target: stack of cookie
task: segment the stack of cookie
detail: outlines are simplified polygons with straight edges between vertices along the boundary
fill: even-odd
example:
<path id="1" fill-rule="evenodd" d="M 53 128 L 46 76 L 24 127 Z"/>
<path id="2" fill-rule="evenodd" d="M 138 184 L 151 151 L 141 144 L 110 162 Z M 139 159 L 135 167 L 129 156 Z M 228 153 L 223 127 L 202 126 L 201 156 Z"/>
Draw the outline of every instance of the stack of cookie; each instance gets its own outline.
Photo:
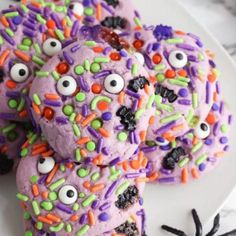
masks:
<path id="1" fill-rule="evenodd" d="M 21 203 L 25 224 L 25 236 L 36 236 L 40 235 L 61 236 L 71 235 L 80 236 L 113 236 L 117 235 L 128 236 L 145 235 L 145 216 L 142 195 L 146 183 L 186 183 L 215 167 L 228 148 L 228 133 L 232 117 L 223 101 L 218 80 L 218 72 L 211 52 L 205 49 L 200 39 L 192 33 L 186 33 L 165 25 L 146 26 L 141 23 L 140 15 L 130 1 L 124 0 L 67 0 L 61 1 L 35 0 L 26 1 L 2 11 L 0 18 L 0 94 L 1 98 L 0 123 L 0 148 L 1 153 L 0 166 L 0 174 L 5 174 L 17 168 L 16 179 L 18 190 L 17 197 Z"/>

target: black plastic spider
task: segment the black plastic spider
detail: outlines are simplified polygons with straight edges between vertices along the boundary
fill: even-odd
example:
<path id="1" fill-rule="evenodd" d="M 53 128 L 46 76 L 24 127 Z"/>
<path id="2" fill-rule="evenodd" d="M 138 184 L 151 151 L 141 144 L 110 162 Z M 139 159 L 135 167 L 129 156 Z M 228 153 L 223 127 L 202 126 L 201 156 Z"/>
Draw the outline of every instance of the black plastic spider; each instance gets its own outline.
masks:
<path id="1" fill-rule="evenodd" d="M 203 235 L 203 231 L 202 224 L 199 218 L 197 211 L 194 208 L 192 211 L 192 218 L 193 218 L 196 230 L 195 236 L 201 236 Z M 214 236 L 218 231 L 220 227 L 220 216 L 219 214 L 214 218 L 213 225 L 213 226 L 209 233 L 206 234 L 206 236 Z M 162 225 L 162 229 L 168 232 L 178 236 L 188 236 L 185 232 L 172 227 L 166 225 Z M 236 236 L 236 229 L 232 230 L 232 231 L 219 235 L 217 236 Z"/>

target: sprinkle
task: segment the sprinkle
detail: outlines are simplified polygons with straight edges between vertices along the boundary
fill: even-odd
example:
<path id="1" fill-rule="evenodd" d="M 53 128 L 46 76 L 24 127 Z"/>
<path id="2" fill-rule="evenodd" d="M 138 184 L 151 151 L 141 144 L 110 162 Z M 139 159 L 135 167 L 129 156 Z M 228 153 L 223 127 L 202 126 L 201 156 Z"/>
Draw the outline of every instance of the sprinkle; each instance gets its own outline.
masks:
<path id="1" fill-rule="evenodd" d="M 34 214 L 38 216 L 40 213 L 40 209 L 37 201 L 35 200 L 32 201 L 32 205 L 34 213 Z"/>
<path id="2" fill-rule="evenodd" d="M 49 76 L 49 72 L 45 71 L 37 71 L 36 74 L 37 77 L 48 77 Z"/>
<path id="3" fill-rule="evenodd" d="M 50 185 L 49 188 L 52 192 L 53 191 L 59 187 L 64 183 L 65 183 L 65 179 L 63 178 L 60 179 Z"/>
<path id="4" fill-rule="evenodd" d="M 96 200 L 97 196 L 96 198 L 96 195 L 91 195 L 85 199 L 82 203 L 83 208 L 84 207 L 87 207 L 92 204 L 93 201 Z"/>
<path id="5" fill-rule="evenodd" d="M 196 145 L 195 144 L 191 150 L 192 154 L 193 153 L 197 152 L 200 148 L 201 150 L 202 145 L 203 147 L 203 142 L 198 142 Z"/>
<path id="6" fill-rule="evenodd" d="M 172 122 L 178 120 L 181 116 L 181 114 L 180 113 L 176 113 L 176 114 L 169 116 L 166 117 L 161 119 L 160 122 L 162 124 L 164 124 Z"/>
<path id="7" fill-rule="evenodd" d="M 90 227 L 89 225 L 84 225 L 76 234 L 76 236 L 84 236 L 86 234 Z"/>
<path id="8" fill-rule="evenodd" d="M 102 101 L 102 100 L 108 103 L 111 103 L 112 101 L 112 99 L 106 96 L 96 96 L 92 101 L 90 105 L 92 110 L 95 110 L 97 106 L 98 102 Z"/>
<path id="9" fill-rule="evenodd" d="M 169 44 L 180 44 L 184 43 L 184 39 L 182 38 L 170 38 L 172 39 L 168 39 L 165 41 Z"/>
<path id="10" fill-rule="evenodd" d="M 183 158 L 183 159 L 179 161 L 178 165 L 181 169 L 182 168 L 188 164 L 190 160 L 189 157 L 187 157 Z"/>
<path id="11" fill-rule="evenodd" d="M 17 192 L 16 197 L 20 200 L 26 202 L 29 200 L 29 197 L 25 195 L 18 193 Z"/>
<path id="12" fill-rule="evenodd" d="M 193 109 L 196 109 L 198 106 L 198 94 L 197 93 L 193 93 L 192 96 L 192 101 Z"/>
<path id="13" fill-rule="evenodd" d="M 130 184 L 129 181 L 126 181 L 119 186 L 118 187 L 116 191 L 116 195 L 120 195 L 121 194 L 128 188 Z"/>
<path id="14" fill-rule="evenodd" d="M 50 231 L 53 232 L 58 232 L 62 230 L 64 226 L 64 223 L 60 223 L 59 225 L 55 226 L 53 226 L 49 227 Z"/>

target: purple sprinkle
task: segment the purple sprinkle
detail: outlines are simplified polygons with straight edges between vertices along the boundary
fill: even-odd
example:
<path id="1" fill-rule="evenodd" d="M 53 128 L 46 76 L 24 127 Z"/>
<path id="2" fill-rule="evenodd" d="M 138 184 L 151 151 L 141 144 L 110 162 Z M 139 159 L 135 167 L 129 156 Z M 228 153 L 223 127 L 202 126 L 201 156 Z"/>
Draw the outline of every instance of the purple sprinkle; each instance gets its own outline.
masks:
<path id="1" fill-rule="evenodd" d="M 146 48 L 146 51 L 147 55 L 150 55 L 151 51 L 152 53 L 153 48 L 153 44 L 151 43 L 149 43 Z"/>
<path id="2" fill-rule="evenodd" d="M 110 218 L 110 217 L 106 212 L 102 212 L 104 213 L 101 213 L 98 217 L 99 220 L 104 222 L 109 220 Z"/>
<path id="3" fill-rule="evenodd" d="M 111 47 L 106 47 L 103 52 L 104 55 L 108 55 L 112 49 Z"/>
<path id="4" fill-rule="evenodd" d="M 104 2 L 102 2 L 101 5 L 109 14 L 114 15 L 115 14 L 113 10 Z"/>
<path id="5" fill-rule="evenodd" d="M 131 144 L 134 144 L 134 134 L 135 133 L 131 132 L 129 134 L 129 140 Z"/>
<path id="6" fill-rule="evenodd" d="M 9 43 L 14 46 L 15 45 L 15 41 L 5 32 L 7 31 L 1 30 L 0 29 L 0 33 L 5 40 Z"/>
<path id="7" fill-rule="evenodd" d="M 182 49 L 190 51 L 194 51 L 196 49 L 194 47 L 189 44 L 177 44 L 176 47 Z"/>
<path id="8" fill-rule="evenodd" d="M 125 175 L 125 178 L 129 179 L 133 179 L 137 178 L 142 174 L 140 173 L 129 173 Z"/>
<path id="9" fill-rule="evenodd" d="M 135 99 L 132 104 L 131 111 L 134 112 L 137 110 L 138 105 L 138 101 L 139 100 Z"/>
<path id="10" fill-rule="evenodd" d="M 211 67 L 215 68 L 216 66 L 215 62 L 213 60 L 209 60 L 209 63 Z"/>
<path id="11" fill-rule="evenodd" d="M 69 65 L 73 65 L 74 63 L 74 61 L 72 57 L 70 57 L 70 55 L 65 51 L 63 51 L 63 54 L 64 58 Z"/>
<path id="12" fill-rule="evenodd" d="M 229 115 L 228 118 L 228 124 L 231 125 L 233 120 L 233 116 L 231 115 Z"/>
<path id="13" fill-rule="evenodd" d="M 90 6 L 91 2 L 90 0 L 83 0 L 83 6 L 87 7 Z"/>
<path id="14" fill-rule="evenodd" d="M 68 119 L 64 117 L 56 117 L 55 119 L 58 124 L 68 124 Z"/>
<path id="15" fill-rule="evenodd" d="M 111 70 L 105 70 L 103 71 L 102 71 L 94 75 L 94 79 L 104 78 L 105 77 L 111 74 L 112 73 Z"/>
<path id="16" fill-rule="evenodd" d="M 198 167 L 199 171 L 203 172 L 206 168 L 206 164 L 205 163 L 201 163 Z"/>
<path id="17" fill-rule="evenodd" d="M 85 79 L 81 76 L 79 76 L 78 79 L 79 84 L 82 90 L 86 92 L 89 92 L 90 90 L 90 88 L 86 80 L 83 80 Z"/>
<path id="18" fill-rule="evenodd" d="M 88 116 L 89 110 L 88 105 L 87 104 L 83 104 L 82 107 L 82 116 L 84 117 Z"/>
<path id="19" fill-rule="evenodd" d="M 61 22 L 59 16 L 55 13 L 51 13 L 51 17 L 55 22 L 58 29 L 63 30 L 63 28 L 61 24 Z"/>
<path id="20" fill-rule="evenodd" d="M 128 89 L 124 92 L 127 94 L 127 95 L 133 97 L 137 99 L 140 99 L 140 94 L 138 94 Z"/>
<path id="21" fill-rule="evenodd" d="M 105 199 L 109 198 L 113 193 L 115 190 L 118 183 L 118 181 L 116 181 L 112 183 L 111 186 L 110 185 L 106 193 L 105 194 Z"/>
<path id="22" fill-rule="evenodd" d="M 10 120 L 10 119 L 14 120 L 16 116 L 16 114 L 12 113 L 13 114 L 9 113 L 0 113 L 0 119 L 6 120 Z"/>
<path id="23" fill-rule="evenodd" d="M 132 67 L 132 59 L 130 57 L 127 61 L 126 67 L 128 67 L 126 68 L 130 70 Z"/>
<path id="24" fill-rule="evenodd" d="M 120 131 L 120 130 L 124 130 L 124 126 L 123 125 L 119 125 L 115 127 L 115 130 Z"/>
<path id="25" fill-rule="evenodd" d="M 219 122 L 216 122 L 213 127 L 213 132 L 214 136 L 218 136 L 220 130 L 220 126 Z"/>
<path id="26" fill-rule="evenodd" d="M 16 26 L 13 22 L 12 19 L 8 19 L 9 25 L 12 31 L 13 30 L 15 33 L 17 31 L 17 27 Z"/>
<path id="27" fill-rule="evenodd" d="M 142 147 L 141 150 L 142 151 L 145 153 L 148 153 L 153 152 L 157 150 L 157 146 L 152 146 L 154 147 Z"/>
<path id="28" fill-rule="evenodd" d="M 206 101 L 205 99 L 206 104 L 209 104 L 210 102 L 210 85 L 208 81 L 206 84 Z"/>
<path id="29" fill-rule="evenodd" d="M 148 56 L 150 55 L 144 54 L 145 63 L 149 70 L 150 68 L 152 71 L 153 68 L 152 61 L 150 57 Z"/>
<path id="30" fill-rule="evenodd" d="M 220 104 L 220 109 L 219 110 L 221 115 L 223 113 L 224 107 L 224 102 L 222 100 Z"/>
<path id="31" fill-rule="evenodd" d="M 108 121 L 111 120 L 112 117 L 112 113 L 110 112 L 106 112 L 102 114 L 102 118 L 104 121 Z"/>
<path id="32" fill-rule="evenodd" d="M 78 50 L 80 49 L 78 48 L 82 47 L 78 44 L 76 45 L 71 48 L 71 52 L 74 53 Z"/>
<path id="33" fill-rule="evenodd" d="M 75 42 L 75 40 L 73 39 L 69 39 L 62 42 L 62 47 L 63 49 L 68 46 Z"/>
<path id="34" fill-rule="evenodd" d="M 196 45 L 200 47 L 201 48 L 204 46 L 202 42 L 201 40 L 200 42 L 199 38 L 196 42 Z"/>
<path id="35" fill-rule="evenodd" d="M 57 203 L 56 205 L 56 209 L 57 208 L 62 211 L 68 214 L 72 214 L 73 212 L 73 210 L 69 207 L 68 207 L 61 203 Z"/>
<path id="36" fill-rule="evenodd" d="M 169 175 L 172 173 L 171 170 L 166 170 L 168 169 L 161 168 L 160 171 L 162 174 Z"/>
<path id="37" fill-rule="evenodd" d="M 87 214 L 86 213 L 82 215 L 81 216 L 79 220 L 79 222 L 82 226 L 83 225 L 86 223 L 87 219 Z"/>
<path id="38" fill-rule="evenodd" d="M 155 134 L 160 135 L 165 132 L 172 128 L 176 123 L 176 121 L 173 121 L 169 123 L 164 126 L 160 127 L 159 129 L 155 131 Z"/>
<path id="39" fill-rule="evenodd" d="M 160 183 L 171 183 L 176 182 L 176 181 L 175 177 L 167 177 L 163 178 L 159 178 L 158 181 Z"/>
<path id="40" fill-rule="evenodd" d="M 43 184 L 46 182 L 47 176 L 48 175 L 44 175 L 38 180 L 38 184 L 42 185 Z"/>
<path id="41" fill-rule="evenodd" d="M 229 145 L 226 145 L 223 150 L 226 152 L 229 150 Z"/>
<path id="42" fill-rule="evenodd" d="M 188 95 L 188 90 L 184 88 L 181 88 L 178 93 L 179 95 L 179 96 L 183 97 L 187 97 Z"/>
<path id="43" fill-rule="evenodd" d="M 71 37 L 74 37 L 78 34 L 79 30 L 79 21 L 75 21 L 72 27 L 71 32 Z"/>
<path id="44" fill-rule="evenodd" d="M 60 107 L 62 105 L 61 102 L 57 101 L 48 100 L 44 100 L 44 104 L 50 106 L 56 107 Z"/>
<path id="45" fill-rule="evenodd" d="M 197 77 L 198 73 L 196 66 L 191 66 L 190 71 L 191 71 L 191 75 L 194 77 Z"/>
<path id="46" fill-rule="evenodd" d="M 204 144 L 209 146 L 212 145 L 213 141 L 213 140 L 209 138 L 205 140 L 204 143 Z"/>
<path id="47" fill-rule="evenodd" d="M 99 207 L 99 210 L 102 211 L 106 210 L 111 207 L 111 204 L 107 202 L 105 203 Z"/>
<path id="48" fill-rule="evenodd" d="M 178 101 L 178 105 L 179 104 L 188 106 L 192 104 L 192 101 L 187 99 L 179 99 Z"/>
<path id="49" fill-rule="evenodd" d="M 211 111 L 218 111 L 219 110 L 219 106 L 215 103 L 213 104 L 211 109 L 213 110 Z"/>
<path id="50" fill-rule="evenodd" d="M 92 209 L 97 209 L 97 208 L 99 205 L 99 200 L 94 200 L 92 204 L 91 205 Z"/>
<path id="51" fill-rule="evenodd" d="M 133 137 L 134 135 L 134 140 L 135 144 L 139 144 L 139 139 L 137 134 L 134 130 L 133 132 L 134 133 Z"/>
<path id="52" fill-rule="evenodd" d="M 160 43 L 153 43 L 153 45 L 152 50 L 155 51 L 159 49 L 161 45 Z"/>
<path id="53" fill-rule="evenodd" d="M 21 94 L 20 92 L 16 91 L 7 91 L 6 94 L 7 97 L 12 98 L 20 98 Z"/>
<path id="54" fill-rule="evenodd" d="M 29 29 L 24 29 L 23 31 L 24 35 L 30 37 L 30 38 L 34 38 L 35 36 L 35 32 Z"/>
<path id="55" fill-rule="evenodd" d="M 96 150 L 97 153 L 100 153 L 102 149 L 104 143 L 104 139 L 103 138 L 99 138 L 101 139 L 98 139 Z"/>
<path id="56" fill-rule="evenodd" d="M 123 50 L 122 49 L 119 53 L 121 57 L 127 57 L 127 52 Z"/>
<path id="57" fill-rule="evenodd" d="M 118 164 L 121 160 L 121 159 L 122 158 L 118 157 L 114 159 L 109 162 L 109 166 L 114 166 Z"/>
<path id="58" fill-rule="evenodd" d="M 33 23 L 29 21 L 24 21 L 23 23 L 23 27 L 24 25 L 27 29 L 28 28 L 32 30 L 36 30 L 36 25 Z"/>
<path id="59" fill-rule="evenodd" d="M 166 145 L 164 146 L 160 146 L 160 150 L 166 151 L 171 149 L 171 146 L 170 145 Z"/>
<path id="60" fill-rule="evenodd" d="M 225 144 L 228 143 L 228 138 L 225 136 L 224 136 L 220 138 L 220 142 L 221 144 Z"/>
<path id="61" fill-rule="evenodd" d="M 188 61 L 195 62 L 197 62 L 197 60 L 196 56 L 192 55 L 189 55 L 188 57 Z"/>
<path id="62" fill-rule="evenodd" d="M 109 155 L 109 151 L 108 147 L 103 147 L 102 149 L 102 153 L 107 156 Z"/>
<path id="63" fill-rule="evenodd" d="M 92 127 L 88 126 L 87 129 L 88 131 L 93 137 L 98 138 L 100 137 L 99 133 L 94 129 Z"/>

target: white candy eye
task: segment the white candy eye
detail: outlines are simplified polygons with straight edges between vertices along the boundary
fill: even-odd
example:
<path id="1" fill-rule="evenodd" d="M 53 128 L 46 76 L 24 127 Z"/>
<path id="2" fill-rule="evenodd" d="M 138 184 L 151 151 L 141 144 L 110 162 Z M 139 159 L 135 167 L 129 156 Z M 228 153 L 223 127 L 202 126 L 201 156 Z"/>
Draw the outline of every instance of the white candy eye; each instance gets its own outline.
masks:
<path id="1" fill-rule="evenodd" d="M 65 76 L 60 79 L 59 80 L 57 83 L 57 89 L 60 94 L 65 96 L 69 96 L 73 94 L 76 90 L 77 88 L 77 84 L 74 78 L 70 76 Z"/>
<path id="2" fill-rule="evenodd" d="M 19 82 L 20 83 L 25 81 L 29 76 L 29 71 L 28 67 L 24 64 L 20 63 L 18 63 L 13 66 L 12 67 L 10 71 L 10 76 L 15 82 Z"/>
<path id="3" fill-rule="evenodd" d="M 73 12 L 74 13 L 79 16 L 82 16 L 84 12 L 84 8 L 82 4 L 78 2 L 77 3 L 73 3 L 69 6 L 69 10 L 70 8 Z"/>
<path id="4" fill-rule="evenodd" d="M 169 56 L 169 63 L 175 68 L 183 68 L 188 63 L 188 59 L 187 55 L 183 52 L 179 50 L 175 50 L 177 51 L 172 51 Z"/>
<path id="5" fill-rule="evenodd" d="M 42 174 L 47 174 L 51 172 L 55 165 L 55 161 L 52 157 L 48 157 L 44 158 L 43 157 L 39 158 L 39 160 L 37 166 L 38 172 Z"/>
<path id="6" fill-rule="evenodd" d="M 195 129 L 195 135 L 200 139 L 206 139 L 210 134 L 210 127 L 208 123 L 204 122 L 200 123 Z"/>
<path id="7" fill-rule="evenodd" d="M 142 66 L 143 65 L 145 64 L 145 60 L 143 55 L 140 53 L 136 52 L 135 54 L 134 52 L 134 55 Z"/>
<path id="8" fill-rule="evenodd" d="M 107 92 L 113 94 L 117 94 L 122 91 L 122 90 L 124 87 L 124 80 L 120 75 L 116 74 L 112 74 L 106 77 L 104 82 L 104 86 Z"/>
<path id="9" fill-rule="evenodd" d="M 58 195 L 61 202 L 67 205 L 69 205 L 75 203 L 78 197 L 78 193 L 76 189 L 73 186 L 69 185 L 65 185 L 67 186 L 63 186 L 59 191 L 59 194 Z"/>
<path id="10" fill-rule="evenodd" d="M 156 144 L 159 146 L 167 146 L 169 143 L 169 141 L 161 137 L 158 137 L 156 140 Z"/>
<path id="11" fill-rule="evenodd" d="M 45 40 L 43 44 L 43 49 L 44 53 L 48 56 L 53 56 L 60 52 L 62 48 L 62 45 L 60 41 L 56 39 L 52 38 L 48 38 L 50 39 Z"/>

